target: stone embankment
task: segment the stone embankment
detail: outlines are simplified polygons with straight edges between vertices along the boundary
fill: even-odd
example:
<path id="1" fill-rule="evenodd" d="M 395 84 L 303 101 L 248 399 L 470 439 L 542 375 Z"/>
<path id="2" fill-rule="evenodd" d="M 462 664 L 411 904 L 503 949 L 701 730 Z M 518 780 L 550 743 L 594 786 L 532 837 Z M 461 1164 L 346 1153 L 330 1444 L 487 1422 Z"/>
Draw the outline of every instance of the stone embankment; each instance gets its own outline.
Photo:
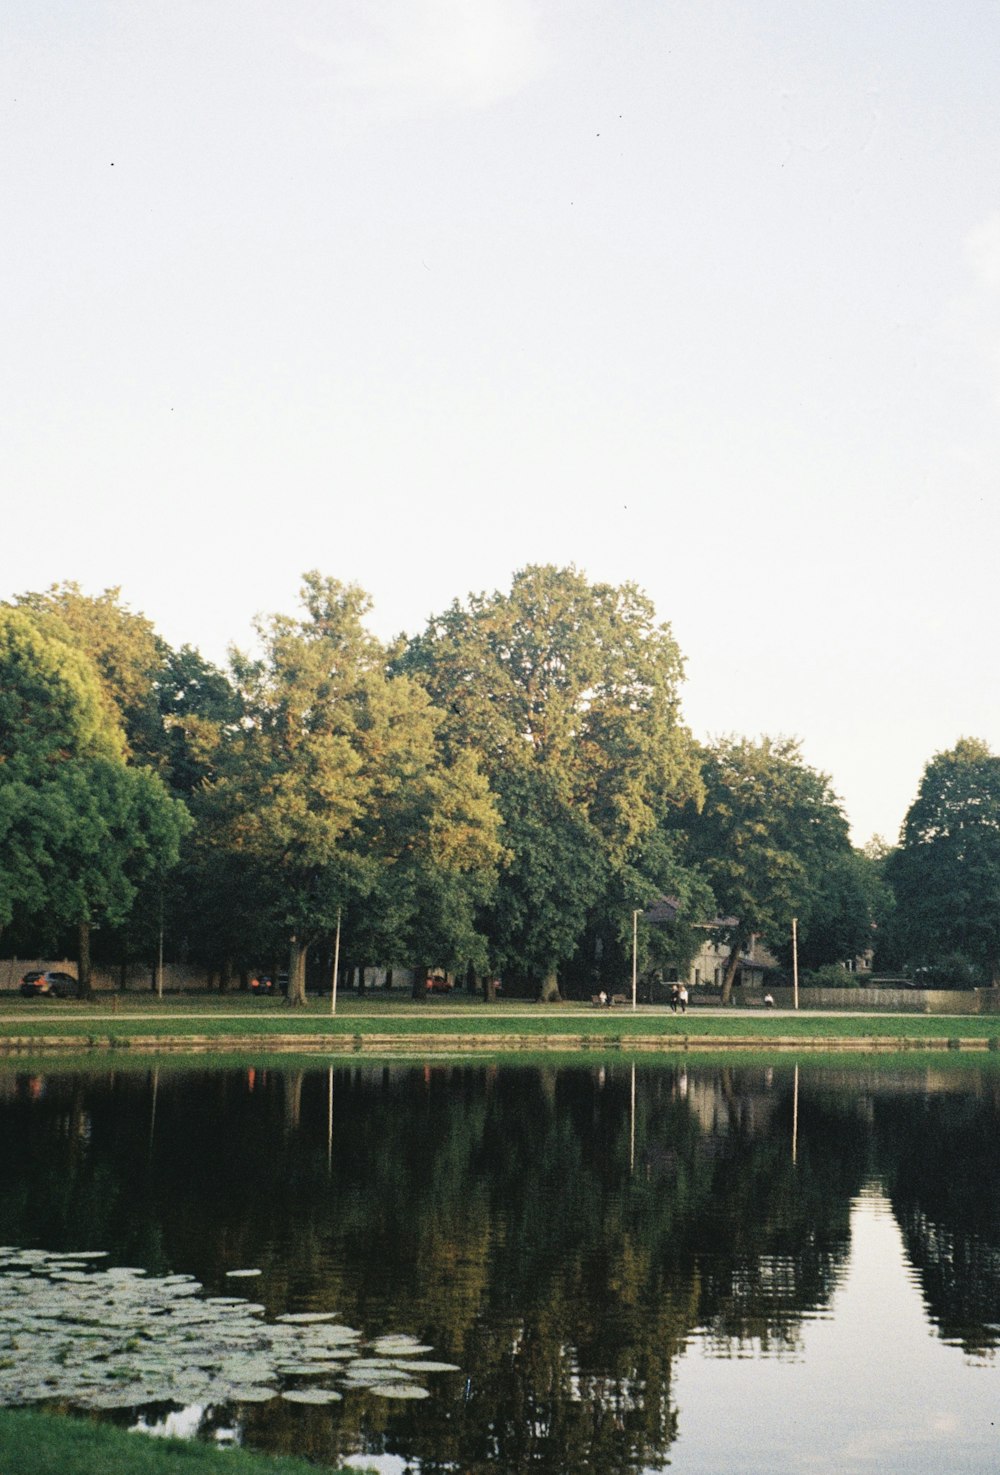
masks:
<path id="1" fill-rule="evenodd" d="M 147 1054 L 241 1055 L 266 1053 L 327 1056 L 494 1055 L 512 1053 L 589 1053 L 613 1051 L 647 1054 L 668 1054 L 730 1051 L 859 1052 L 892 1052 L 952 1050 L 984 1052 L 1000 1050 L 1000 1038 L 945 1036 L 786 1036 L 687 1034 L 678 1033 L 605 1035 L 560 1033 L 556 1034 L 384 1033 L 366 1032 L 354 1034 L 271 1033 L 264 1035 L 104 1035 L 100 1034 L 10 1035 L 0 1038 L 0 1055 L 105 1052 Z"/>

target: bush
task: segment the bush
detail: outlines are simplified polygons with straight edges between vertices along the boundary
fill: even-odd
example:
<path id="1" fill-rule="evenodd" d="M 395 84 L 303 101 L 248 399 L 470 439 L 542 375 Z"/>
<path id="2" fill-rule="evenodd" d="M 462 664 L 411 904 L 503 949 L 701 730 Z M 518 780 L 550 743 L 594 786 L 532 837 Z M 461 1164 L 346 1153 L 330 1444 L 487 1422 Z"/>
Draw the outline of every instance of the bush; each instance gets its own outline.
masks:
<path id="1" fill-rule="evenodd" d="M 814 970 L 810 970 L 803 975 L 804 984 L 809 987 L 826 988 L 856 988 L 860 987 L 858 975 L 837 964 L 826 964 Z"/>
<path id="2" fill-rule="evenodd" d="M 931 965 L 913 970 L 913 981 L 920 987 L 968 990 L 985 985 L 987 981 L 981 968 L 967 957 L 959 953 L 954 953 L 943 957 Z"/>

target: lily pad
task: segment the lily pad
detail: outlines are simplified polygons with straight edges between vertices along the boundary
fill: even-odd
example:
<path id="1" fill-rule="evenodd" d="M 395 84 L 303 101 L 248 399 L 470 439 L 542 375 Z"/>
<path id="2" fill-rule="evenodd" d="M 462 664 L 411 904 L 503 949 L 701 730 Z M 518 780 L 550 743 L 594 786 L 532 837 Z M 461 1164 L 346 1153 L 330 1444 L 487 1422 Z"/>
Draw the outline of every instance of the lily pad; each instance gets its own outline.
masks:
<path id="1" fill-rule="evenodd" d="M 342 1394 L 332 1389 L 293 1389 L 282 1392 L 281 1397 L 286 1401 L 304 1404 L 322 1405 L 342 1400 Z"/>
<path id="2" fill-rule="evenodd" d="M 374 1350 L 378 1353 L 387 1355 L 406 1356 L 429 1352 L 431 1348 L 419 1342 L 415 1337 L 401 1334 L 397 1335 L 387 1335 L 376 1338 L 372 1345 Z"/>
<path id="3" fill-rule="evenodd" d="M 332 1312 L 315 1312 L 285 1313 L 275 1318 L 278 1323 L 294 1325 L 307 1325 L 313 1323 L 329 1322 L 334 1320 L 336 1313 Z"/>
<path id="4" fill-rule="evenodd" d="M 424 1359 L 405 1359 L 394 1364 L 408 1372 L 415 1371 L 427 1373 L 434 1373 L 457 1372 L 461 1370 L 457 1365 L 441 1361 L 436 1361 Z"/>

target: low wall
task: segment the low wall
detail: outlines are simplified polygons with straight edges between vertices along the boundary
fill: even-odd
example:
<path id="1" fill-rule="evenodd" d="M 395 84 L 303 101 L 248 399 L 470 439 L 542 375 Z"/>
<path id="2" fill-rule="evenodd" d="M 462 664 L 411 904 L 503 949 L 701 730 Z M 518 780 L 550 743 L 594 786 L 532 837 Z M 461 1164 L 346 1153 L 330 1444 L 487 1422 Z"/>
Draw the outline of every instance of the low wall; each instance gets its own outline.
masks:
<path id="1" fill-rule="evenodd" d="M 1000 989 L 953 990 L 933 989 L 849 988 L 804 988 L 799 988 L 799 1005 L 805 1009 L 816 1009 L 952 1015 L 975 1015 L 1000 1013 Z M 795 1002 L 792 988 L 775 988 L 770 991 L 777 1007 L 792 1008 Z M 748 1002 L 762 1003 L 762 996 L 750 996 Z"/>
<path id="2" fill-rule="evenodd" d="M 156 988 L 155 970 L 144 964 L 135 964 L 125 970 L 124 981 L 121 967 L 92 967 L 92 988 L 99 992 L 120 990 L 124 986 L 126 992 L 151 992 Z M 0 959 L 0 992 L 17 991 L 24 975 L 29 971 L 57 970 L 77 977 L 78 967 L 75 960 L 59 959 L 16 959 Z M 213 976 L 203 966 L 165 962 L 163 966 L 163 988 L 165 993 L 188 991 L 209 991 L 218 988 L 218 974 Z M 368 991 L 385 990 L 388 971 L 387 967 L 367 967 L 365 971 L 365 986 Z M 397 965 L 392 968 L 392 986 L 395 991 L 412 992 L 414 971 Z M 349 987 L 357 988 L 358 969 L 353 969 Z M 229 992 L 237 992 L 239 985 L 239 977 L 233 977 Z M 324 990 L 330 991 L 328 981 Z M 310 992 L 314 981 L 310 980 Z"/>
<path id="3" fill-rule="evenodd" d="M 58 959 L 0 959 L 0 991 L 17 991 L 24 975 L 30 971 L 57 970 L 77 976 L 78 968 L 76 960 Z M 191 989 L 208 989 L 210 980 L 205 968 L 165 963 L 163 969 L 163 986 L 165 993 Z M 137 964 L 125 969 L 124 986 L 127 992 L 148 992 L 155 988 L 155 973 L 147 965 Z M 97 991 L 113 991 L 122 988 L 122 969 L 93 966 L 91 976 L 92 988 Z"/>

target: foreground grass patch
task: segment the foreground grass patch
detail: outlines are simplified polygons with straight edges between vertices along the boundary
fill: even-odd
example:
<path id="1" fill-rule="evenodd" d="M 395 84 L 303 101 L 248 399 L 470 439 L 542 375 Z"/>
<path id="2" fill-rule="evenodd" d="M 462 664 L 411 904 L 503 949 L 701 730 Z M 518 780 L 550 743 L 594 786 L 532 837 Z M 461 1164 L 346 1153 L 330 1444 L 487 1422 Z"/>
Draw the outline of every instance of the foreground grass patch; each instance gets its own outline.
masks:
<path id="1" fill-rule="evenodd" d="M 316 1475 L 317 1465 L 290 1458 L 262 1456 L 238 1449 L 222 1450 L 198 1443 L 129 1433 L 108 1425 L 48 1413 L 25 1410 L 0 1410 L 0 1475 Z"/>

